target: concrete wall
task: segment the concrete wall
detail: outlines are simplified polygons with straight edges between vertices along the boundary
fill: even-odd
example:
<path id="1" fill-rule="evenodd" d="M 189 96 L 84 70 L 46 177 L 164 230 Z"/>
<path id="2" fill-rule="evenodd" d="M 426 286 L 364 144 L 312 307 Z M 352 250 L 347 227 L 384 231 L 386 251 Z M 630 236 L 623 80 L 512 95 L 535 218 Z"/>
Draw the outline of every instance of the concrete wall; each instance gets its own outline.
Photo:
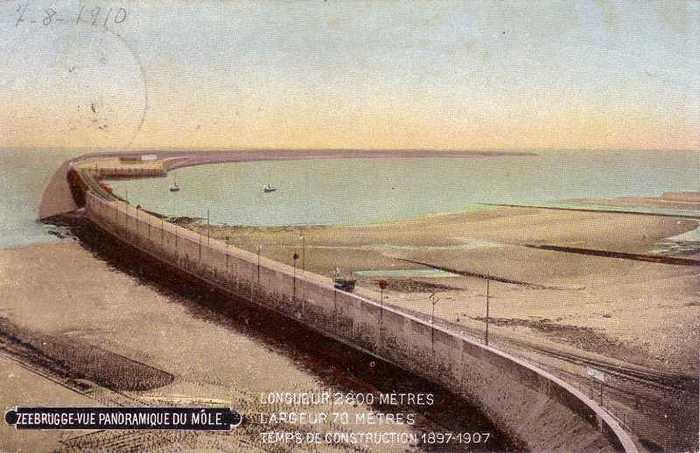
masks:
<path id="1" fill-rule="evenodd" d="M 445 386 L 479 406 L 498 426 L 536 451 L 604 451 L 617 450 L 636 451 L 635 445 L 615 420 L 593 401 L 565 382 L 521 360 L 411 316 L 350 293 L 335 290 L 330 279 L 285 265 L 205 237 L 157 218 L 120 201 L 108 201 L 88 192 L 86 210 L 89 219 L 105 231 L 155 257 L 227 291 L 295 319 L 328 336 L 370 353 Z"/>
<path id="2" fill-rule="evenodd" d="M 68 172 L 70 168 L 71 161 L 65 161 L 57 170 L 52 177 L 44 191 L 40 202 L 38 215 L 39 219 L 46 219 L 58 215 L 76 210 L 79 206 L 75 202 L 68 181 Z"/>

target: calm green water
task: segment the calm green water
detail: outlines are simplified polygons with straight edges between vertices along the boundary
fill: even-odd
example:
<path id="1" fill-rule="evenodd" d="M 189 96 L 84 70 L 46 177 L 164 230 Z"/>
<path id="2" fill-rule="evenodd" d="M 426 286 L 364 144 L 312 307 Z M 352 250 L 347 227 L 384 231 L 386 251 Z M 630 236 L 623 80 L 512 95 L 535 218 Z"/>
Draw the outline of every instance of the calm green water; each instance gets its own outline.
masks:
<path id="1" fill-rule="evenodd" d="M 355 271 L 352 274 L 361 277 L 382 278 L 459 278 L 461 275 L 434 269 L 386 269 L 384 270 L 377 270 Z"/>
<path id="2" fill-rule="evenodd" d="M 173 177 L 113 182 L 114 190 L 123 195 L 128 189 L 130 202 L 171 215 L 206 217 L 209 208 L 212 222 L 248 225 L 326 224 L 360 224 L 414 218 L 425 214 L 482 209 L 477 203 L 542 203 L 577 198 L 636 196 L 654 196 L 666 191 L 700 190 L 700 153 L 696 152 L 543 152 L 536 156 L 491 157 L 463 159 L 361 159 L 236 163 L 187 168 L 173 172 L 182 190 L 176 193 L 167 191 Z M 47 227 L 35 221 L 39 202 L 47 181 L 64 160 L 79 154 L 75 151 L 15 150 L 0 150 L 0 248 L 51 240 Z M 277 192 L 264 195 L 262 188 L 267 182 L 278 188 Z"/>
<path id="3" fill-rule="evenodd" d="M 76 151 L 20 150 L 0 150 L 0 248 L 4 248 L 54 240 L 56 238 L 47 233 L 52 228 L 37 221 L 39 204 L 44 189 L 55 172 L 65 160 L 77 155 Z"/>
<path id="4" fill-rule="evenodd" d="M 457 159 L 361 159 L 236 163 L 187 168 L 171 172 L 171 178 L 113 182 L 117 194 L 128 194 L 131 202 L 159 212 L 181 216 L 206 217 L 208 209 L 212 223 L 247 225 L 360 224 L 413 218 L 426 214 L 484 209 L 476 203 L 551 203 L 563 199 L 632 196 L 656 196 L 665 191 L 700 190 L 700 154 L 691 152 L 544 152 L 537 156 L 522 156 Z M 181 191 L 173 194 L 167 190 L 175 174 Z M 263 193 L 262 187 L 268 183 L 279 189 L 273 193 Z"/>

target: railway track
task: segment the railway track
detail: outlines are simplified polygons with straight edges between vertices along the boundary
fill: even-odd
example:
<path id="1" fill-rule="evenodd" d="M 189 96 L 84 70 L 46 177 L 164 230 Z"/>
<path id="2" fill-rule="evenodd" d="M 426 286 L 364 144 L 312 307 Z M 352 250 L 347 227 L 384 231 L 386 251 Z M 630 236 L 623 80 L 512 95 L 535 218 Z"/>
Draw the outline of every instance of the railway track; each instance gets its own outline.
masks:
<path id="1" fill-rule="evenodd" d="M 583 355 L 535 344 L 529 341 L 500 336 L 499 343 L 512 347 L 516 350 L 535 352 L 581 366 L 592 366 L 600 369 L 618 378 L 671 391 L 682 391 L 691 394 L 698 395 L 698 378 L 677 373 L 667 372 L 630 364 L 624 364 L 620 361 L 610 360 Z M 478 277 L 504 283 L 539 289 L 562 289 L 530 282 L 515 280 L 497 276 L 459 270 L 415 260 L 393 257 L 398 260 L 468 277 Z M 440 320 L 437 322 L 450 330 L 468 332 L 471 336 L 478 339 L 483 333 L 477 329 L 471 328 L 444 320 Z M 396 309 L 406 312 L 423 319 L 431 319 L 425 314 L 399 306 L 391 305 Z"/>
<path id="2" fill-rule="evenodd" d="M 597 368 L 619 379 L 648 386 L 658 390 L 665 390 L 671 392 L 681 391 L 690 395 L 698 395 L 698 379 L 684 374 L 661 371 L 626 363 L 612 359 L 607 359 L 569 352 L 550 347 L 535 344 L 529 341 L 507 337 L 491 332 L 490 339 L 500 347 L 505 347 L 507 352 L 526 353 L 529 359 L 532 352 L 579 366 L 589 366 Z M 464 333 L 478 341 L 483 335 L 483 331 L 479 329 L 437 318 L 434 323 L 450 330 Z M 393 308 L 423 319 L 429 320 L 430 316 L 423 313 L 392 304 L 386 304 Z"/>
<path id="3" fill-rule="evenodd" d="M 637 365 L 597 356 L 591 353 L 563 351 L 555 347 L 548 347 L 525 340 L 505 336 L 491 331 L 489 336 L 491 344 L 509 354 L 523 358 L 534 363 L 574 385 L 601 405 L 629 431 L 634 433 L 649 451 L 688 451 L 688 446 L 697 445 L 698 378 L 682 374 L 652 369 Z M 469 327 L 442 319 L 435 319 L 435 324 L 471 337 L 480 342 L 484 334 L 483 329 Z M 601 382 L 592 381 L 586 372 L 586 367 L 593 367 L 606 373 L 606 382 L 601 384 L 604 392 L 600 394 Z M 395 309 L 429 320 L 429 315 L 387 303 Z"/>

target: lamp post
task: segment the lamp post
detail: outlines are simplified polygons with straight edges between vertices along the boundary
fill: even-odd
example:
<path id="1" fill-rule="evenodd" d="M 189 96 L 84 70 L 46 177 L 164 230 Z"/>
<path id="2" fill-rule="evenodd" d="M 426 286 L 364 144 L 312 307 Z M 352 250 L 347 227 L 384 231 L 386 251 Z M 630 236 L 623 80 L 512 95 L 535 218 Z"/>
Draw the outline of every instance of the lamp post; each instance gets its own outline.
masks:
<path id="1" fill-rule="evenodd" d="M 490 297 L 490 280 L 487 276 L 486 283 L 486 317 L 485 340 L 485 345 L 489 346 L 489 326 L 490 316 L 489 311 L 490 305 L 489 301 Z"/>
<path id="2" fill-rule="evenodd" d="M 383 302 L 384 298 L 383 294 L 389 283 L 385 280 L 378 280 L 377 283 L 378 288 L 379 286 L 380 292 L 380 305 L 383 310 Z"/>
<path id="3" fill-rule="evenodd" d="M 439 297 L 437 297 L 435 292 L 434 292 L 429 296 L 429 300 L 430 300 L 432 304 L 431 317 L 431 347 L 434 347 L 434 319 L 435 305 L 440 301 Z"/>
<path id="4" fill-rule="evenodd" d="M 226 249 L 225 251 L 226 269 L 226 274 L 228 279 L 230 280 L 230 276 L 229 261 L 230 261 L 229 254 L 229 246 L 227 242 L 225 245 Z"/>
<path id="5" fill-rule="evenodd" d="M 382 346 L 382 338 L 383 316 L 383 303 L 384 295 L 383 297 L 384 290 L 387 286 L 387 281 L 382 279 L 376 282 L 380 290 L 380 315 L 379 319 L 378 338 L 378 344 L 380 349 Z"/>
<path id="6" fill-rule="evenodd" d="M 125 218 L 125 233 L 128 240 L 129 237 L 129 209 L 128 194 L 128 190 L 127 188 L 126 193 Z"/>
<path id="7" fill-rule="evenodd" d="M 429 300 L 430 300 L 432 304 L 431 317 L 431 324 L 435 323 L 434 322 L 434 318 L 435 306 L 440 300 L 439 297 L 437 297 L 435 292 L 434 292 L 429 296 Z"/>
<path id="8" fill-rule="evenodd" d="M 302 242 L 302 247 L 301 266 L 302 270 L 305 271 L 305 236 L 302 234 L 300 234 L 299 238 Z"/>
<path id="9" fill-rule="evenodd" d="M 299 256 L 297 252 L 296 251 L 293 255 L 293 294 L 292 301 L 295 302 L 296 300 L 296 265 L 298 258 L 299 260 Z"/>

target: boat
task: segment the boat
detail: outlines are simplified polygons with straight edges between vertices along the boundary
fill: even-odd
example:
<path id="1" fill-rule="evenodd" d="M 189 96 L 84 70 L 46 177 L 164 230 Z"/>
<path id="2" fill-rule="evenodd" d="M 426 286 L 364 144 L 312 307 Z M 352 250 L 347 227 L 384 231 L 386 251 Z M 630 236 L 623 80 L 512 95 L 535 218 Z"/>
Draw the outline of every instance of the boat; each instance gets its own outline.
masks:
<path id="1" fill-rule="evenodd" d="M 175 178 L 173 184 L 169 187 L 170 192 L 178 192 L 180 189 L 177 183 Z"/>
<path id="2" fill-rule="evenodd" d="M 278 189 L 272 186 L 268 183 L 263 187 L 263 192 L 265 193 L 269 193 L 274 192 Z"/>

